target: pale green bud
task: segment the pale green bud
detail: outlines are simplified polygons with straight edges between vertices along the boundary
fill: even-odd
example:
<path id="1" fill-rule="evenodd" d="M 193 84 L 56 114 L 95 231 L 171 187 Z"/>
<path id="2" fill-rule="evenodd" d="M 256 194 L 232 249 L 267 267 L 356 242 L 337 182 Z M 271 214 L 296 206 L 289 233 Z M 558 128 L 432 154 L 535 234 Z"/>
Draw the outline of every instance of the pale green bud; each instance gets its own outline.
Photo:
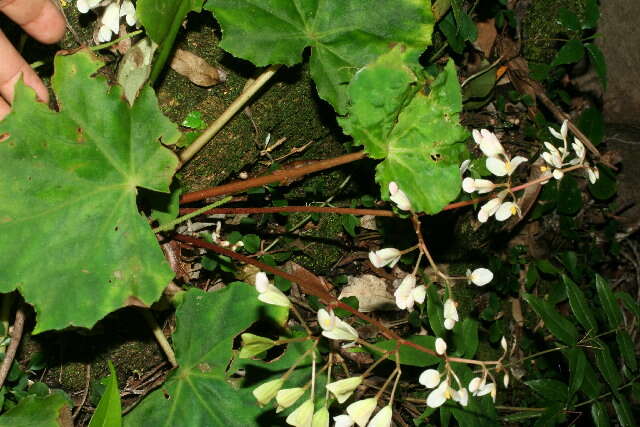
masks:
<path id="1" fill-rule="evenodd" d="M 274 379 L 276 380 L 269 381 L 255 388 L 252 393 L 260 405 L 262 406 L 266 404 L 274 398 L 279 390 L 281 389 L 285 381 L 281 379 Z"/>
<path id="2" fill-rule="evenodd" d="M 276 398 L 277 405 L 276 414 L 291 406 L 305 393 L 306 389 L 302 387 L 297 387 L 295 388 L 282 389 L 277 393 Z"/>
<path id="3" fill-rule="evenodd" d="M 358 376 L 340 380 L 326 385 L 326 388 L 335 396 L 339 403 L 342 403 L 348 399 L 355 390 L 362 382 L 363 378 L 362 376 Z"/>
<path id="4" fill-rule="evenodd" d="M 239 355 L 240 358 L 249 358 L 253 356 L 263 352 L 271 348 L 275 345 L 275 342 L 271 339 L 259 336 L 249 333 L 244 333 L 241 335 L 242 343 L 242 348 Z"/>

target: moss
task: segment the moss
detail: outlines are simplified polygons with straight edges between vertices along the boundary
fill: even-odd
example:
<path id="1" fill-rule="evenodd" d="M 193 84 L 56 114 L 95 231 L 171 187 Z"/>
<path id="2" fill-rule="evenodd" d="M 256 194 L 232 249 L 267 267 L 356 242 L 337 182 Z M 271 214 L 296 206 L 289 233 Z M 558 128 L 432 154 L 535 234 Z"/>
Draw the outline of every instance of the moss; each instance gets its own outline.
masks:
<path id="1" fill-rule="evenodd" d="M 542 63 L 550 63 L 555 56 L 562 42 L 558 41 L 558 37 L 567 38 L 576 36 L 576 33 L 568 30 L 558 22 L 558 11 L 562 8 L 566 8 L 581 16 L 584 12 L 585 0 L 538 0 L 531 2 L 522 23 L 523 43 L 523 55 L 528 61 Z"/>
<path id="2" fill-rule="evenodd" d="M 339 260 L 342 255 L 343 249 L 341 246 L 341 242 L 338 238 L 342 231 L 341 215 L 329 214 L 321 216 L 317 226 L 310 222 L 300 234 L 303 247 L 302 253 L 293 257 L 292 261 L 298 263 L 304 267 L 318 274 L 326 274 L 333 265 Z M 294 224 L 305 216 L 303 215 L 292 215 L 289 223 Z"/>

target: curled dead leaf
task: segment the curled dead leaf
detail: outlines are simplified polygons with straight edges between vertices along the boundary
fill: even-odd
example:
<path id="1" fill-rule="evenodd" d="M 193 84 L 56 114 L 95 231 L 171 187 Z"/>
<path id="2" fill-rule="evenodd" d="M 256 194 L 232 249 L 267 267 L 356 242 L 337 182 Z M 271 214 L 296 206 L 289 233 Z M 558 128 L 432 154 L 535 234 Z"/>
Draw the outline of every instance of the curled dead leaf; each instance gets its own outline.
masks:
<path id="1" fill-rule="evenodd" d="M 170 66 L 173 70 L 189 79 L 193 83 L 199 86 L 207 87 L 215 85 L 220 83 L 226 81 L 227 76 L 226 72 L 219 68 L 214 67 L 207 62 L 202 58 L 188 51 L 177 49 L 171 62 Z"/>

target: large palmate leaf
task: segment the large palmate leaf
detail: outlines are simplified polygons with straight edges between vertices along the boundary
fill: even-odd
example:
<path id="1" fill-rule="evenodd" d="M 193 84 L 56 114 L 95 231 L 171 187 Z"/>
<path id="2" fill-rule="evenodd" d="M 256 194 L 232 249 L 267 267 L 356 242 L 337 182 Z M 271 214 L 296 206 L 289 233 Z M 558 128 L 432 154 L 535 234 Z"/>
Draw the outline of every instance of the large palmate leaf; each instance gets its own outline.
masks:
<path id="1" fill-rule="evenodd" d="M 388 198 L 388 184 L 393 181 L 407 194 L 415 211 L 433 214 L 438 212 L 447 204 L 458 196 L 461 184 L 459 166 L 466 152 L 463 141 L 468 134 L 459 123 L 459 114 L 462 108 L 461 93 L 454 65 L 451 61 L 426 89 L 420 78 L 414 52 L 404 51 L 402 46 L 397 46 L 360 71 L 350 83 L 348 91 L 350 102 L 348 117 L 339 121 L 345 132 L 353 136 L 355 143 L 364 145 L 365 151 L 371 157 L 385 160 L 377 166 L 376 180 L 381 184 L 383 197 Z"/>
<path id="2" fill-rule="evenodd" d="M 137 187 L 166 192 L 177 164 L 177 158 L 159 142 L 171 143 L 178 139 L 179 133 L 173 124 L 160 113 L 153 90 L 146 88 L 131 108 L 124 100 L 120 86 L 109 88 L 104 77 L 91 78 L 103 64 L 87 50 L 70 56 L 56 56 L 53 83 L 61 112 L 52 111 L 44 104 L 36 102 L 33 91 L 22 84 L 18 84 L 12 112 L 0 124 L 0 134 L 9 135 L 0 145 L 0 253 L 0 292 L 8 292 L 17 288 L 38 313 L 36 332 L 75 325 L 89 327 L 110 312 L 127 304 L 131 297 L 148 304 L 156 300 L 173 275 L 146 220 L 138 211 L 136 204 Z"/>
<path id="3" fill-rule="evenodd" d="M 301 61 L 304 47 L 311 46 L 311 73 L 321 97 L 331 103 L 341 115 L 345 112 L 347 101 L 345 89 L 347 84 L 358 69 L 373 60 L 395 43 L 402 43 L 408 46 L 424 50 L 431 41 L 434 20 L 428 0 L 251 0 L 208 0 L 204 9 L 212 10 L 222 28 L 223 34 L 222 47 L 234 55 L 250 61 L 259 66 L 274 64 L 292 65 Z"/>
<path id="4" fill-rule="evenodd" d="M 263 304 L 257 300 L 257 291 L 251 286 L 237 281 L 220 291 L 207 293 L 198 289 L 189 290 L 176 313 L 177 328 L 173 338 L 179 368 L 171 373 L 161 389 L 154 391 L 124 419 L 125 426 L 251 426 L 258 425 L 255 419 L 261 411 L 248 389 L 235 390 L 226 380 L 227 367 L 232 356 L 232 345 L 235 337 L 259 318 Z"/>

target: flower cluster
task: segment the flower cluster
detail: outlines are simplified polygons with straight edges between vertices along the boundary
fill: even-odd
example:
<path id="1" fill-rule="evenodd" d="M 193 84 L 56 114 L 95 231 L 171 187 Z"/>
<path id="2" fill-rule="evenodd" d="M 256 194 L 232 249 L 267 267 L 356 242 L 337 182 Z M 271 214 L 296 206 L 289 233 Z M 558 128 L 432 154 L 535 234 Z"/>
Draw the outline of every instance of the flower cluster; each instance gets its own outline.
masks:
<path id="1" fill-rule="evenodd" d="M 571 145 L 575 156 L 572 160 L 567 159 L 571 153 L 568 147 L 568 122 L 566 119 L 563 123 L 559 132 L 551 127 L 548 128 L 551 134 L 557 139 L 563 142 L 563 147 L 556 147 L 548 142 L 543 142 L 547 150 L 540 155 L 544 160 L 553 170 L 549 172 L 546 165 L 543 170 L 549 177 L 553 176 L 556 180 L 562 179 L 564 175 L 563 168 L 574 166 L 581 166 L 585 169 L 587 177 L 592 184 L 596 182 L 599 177 L 599 171 L 597 167 L 592 167 L 586 161 L 586 150 L 582 142 L 574 136 L 574 141 Z"/>
<path id="2" fill-rule="evenodd" d="M 498 184 L 486 179 L 476 179 L 469 177 L 463 179 L 462 186 L 463 190 L 468 193 L 478 192 L 480 194 L 488 193 L 500 186 L 505 186 L 508 188 L 498 193 L 496 197 L 491 199 L 481 207 L 478 213 L 478 220 L 484 224 L 492 215 L 499 221 L 504 221 L 516 214 L 520 214 L 519 208 L 516 202 L 515 196 L 509 191 L 510 183 L 510 178 L 519 165 L 528 160 L 520 155 L 513 158 L 509 156 L 495 134 L 483 128 L 481 131 L 473 130 L 473 138 L 483 153 L 487 158 L 485 164 L 488 170 L 497 177 L 508 177 L 509 181 L 505 184 Z M 512 197 L 512 201 L 504 201 L 508 196 Z"/>
<path id="3" fill-rule="evenodd" d="M 83 14 L 98 8 L 103 8 L 100 19 L 101 25 L 98 31 L 97 41 L 101 43 L 107 42 L 111 40 L 112 35 L 117 35 L 119 32 L 120 18 L 125 16 L 126 25 L 133 26 L 137 23 L 135 5 L 129 0 L 78 0 L 76 4 L 78 11 Z"/>

